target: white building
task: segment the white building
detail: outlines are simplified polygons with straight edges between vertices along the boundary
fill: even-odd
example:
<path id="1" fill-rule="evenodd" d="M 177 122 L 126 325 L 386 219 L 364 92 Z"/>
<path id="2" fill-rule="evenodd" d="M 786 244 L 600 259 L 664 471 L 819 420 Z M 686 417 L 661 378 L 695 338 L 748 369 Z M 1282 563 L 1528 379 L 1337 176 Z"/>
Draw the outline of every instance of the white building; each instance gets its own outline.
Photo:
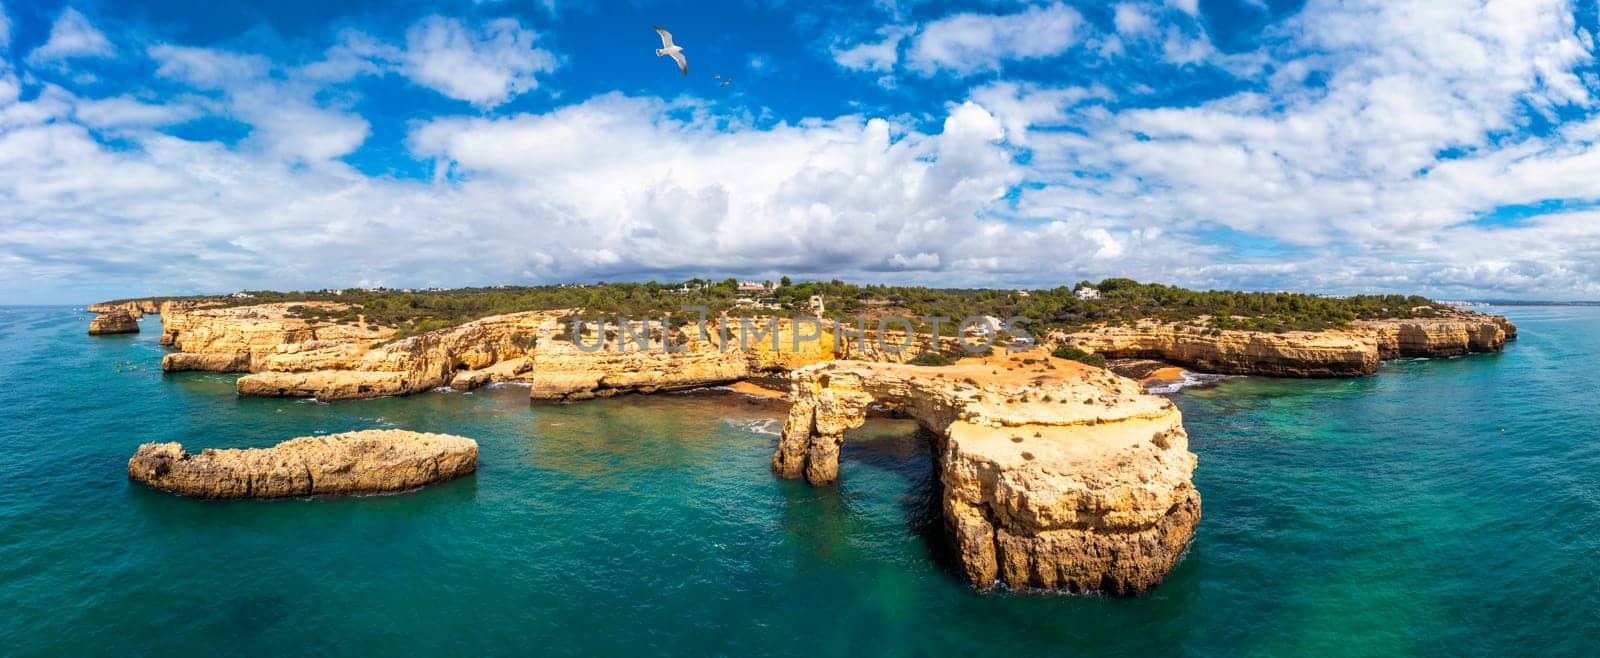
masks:
<path id="1" fill-rule="evenodd" d="M 1080 300 L 1095 300 L 1100 298 L 1100 292 L 1095 288 L 1084 286 L 1075 292 L 1076 297 Z"/>

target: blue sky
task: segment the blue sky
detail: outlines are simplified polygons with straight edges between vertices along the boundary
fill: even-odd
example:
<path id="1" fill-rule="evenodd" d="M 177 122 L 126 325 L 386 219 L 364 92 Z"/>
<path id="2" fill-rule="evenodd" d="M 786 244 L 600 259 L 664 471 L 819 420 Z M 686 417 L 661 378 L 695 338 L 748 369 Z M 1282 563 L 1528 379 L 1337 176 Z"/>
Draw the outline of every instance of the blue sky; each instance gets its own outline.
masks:
<path id="1" fill-rule="evenodd" d="M 1600 163 L 1594 2 L 1135 0 L 1114 3 L 881 1 L 876 3 L 534 2 L 384 3 L 0 2 L 0 303 L 70 303 L 133 295 L 370 285 L 409 287 L 718 276 L 836 278 L 943 285 L 1046 286 L 1117 275 L 1200 287 L 1417 292 L 1449 297 L 1600 299 Z M 690 61 L 688 77 L 655 53 L 654 23 L 672 30 Z"/>

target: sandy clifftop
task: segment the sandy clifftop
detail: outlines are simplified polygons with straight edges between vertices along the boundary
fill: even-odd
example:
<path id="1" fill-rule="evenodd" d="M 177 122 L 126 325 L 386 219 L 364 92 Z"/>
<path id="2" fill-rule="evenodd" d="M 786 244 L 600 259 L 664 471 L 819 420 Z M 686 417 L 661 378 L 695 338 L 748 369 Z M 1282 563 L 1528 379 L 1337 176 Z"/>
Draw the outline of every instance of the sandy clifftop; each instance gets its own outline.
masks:
<path id="1" fill-rule="evenodd" d="M 200 498 L 269 498 L 386 493 L 404 491 L 468 474 L 476 470 L 477 442 L 458 436 L 389 430 L 369 430 L 341 434 L 295 438 L 266 449 L 205 449 L 199 455 L 189 454 L 179 443 L 146 443 L 129 459 L 128 472 L 131 478 L 162 490 Z"/>
<path id="2" fill-rule="evenodd" d="M 966 361 L 947 367 L 836 361 L 793 372 L 793 404 L 771 466 L 778 475 L 826 485 L 838 477 L 838 460 L 845 431 L 861 425 L 870 404 L 890 404 L 917 419 L 939 436 L 933 451 L 940 477 L 946 526 L 968 580 L 977 587 L 1047 588 L 1079 592 L 1138 593 L 1158 584 L 1182 555 L 1200 518 L 1200 499 L 1190 480 L 1197 459 L 1189 451 L 1180 413 L 1167 399 L 1143 394 L 1139 384 L 1097 368 L 1037 355 Z"/>

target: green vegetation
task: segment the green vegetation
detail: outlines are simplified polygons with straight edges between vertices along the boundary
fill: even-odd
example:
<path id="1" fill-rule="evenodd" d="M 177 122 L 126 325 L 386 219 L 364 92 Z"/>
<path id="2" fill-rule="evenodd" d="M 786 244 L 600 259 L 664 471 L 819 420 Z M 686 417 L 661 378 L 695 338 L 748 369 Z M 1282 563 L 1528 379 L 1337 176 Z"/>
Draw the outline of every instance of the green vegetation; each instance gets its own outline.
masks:
<path id="1" fill-rule="evenodd" d="M 230 306 L 280 302 L 338 302 L 349 306 L 339 311 L 301 305 L 292 312 L 303 317 L 353 322 L 360 316 L 370 325 L 394 326 L 404 335 L 460 324 L 480 317 L 517 311 L 577 308 L 586 317 L 658 317 L 669 311 L 684 317 L 683 306 L 704 306 L 710 316 L 725 312 L 737 316 L 807 313 L 812 295 L 823 296 L 828 317 L 845 321 L 867 318 L 870 329 L 873 319 L 896 315 L 914 319 L 939 316 L 951 319 L 940 327 L 942 335 L 954 335 L 955 323 L 968 316 L 1023 317 L 1032 322 L 1024 327 L 1037 337 L 1051 330 L 1071 330 L 1095 324 L 1126 324 L 1143 319 L 1188 323 L 1207 330 L 1247 329 L 1273 332 L 1341 328 L 1358 319 L 1425 317 L 1443 313 L 1447 308 L 1423 297 L 1395 295 L 1329 297 L 1281 292 L 1198 291 L 1122 278 L 1030 291 L 849 284 L 838 280 L 793 282 L 785 276 L 771 293 L 739 293 L 736 279 L 578 285 L 514 286 L 436 290 L 347 289 L 310 292 L 249 291 L 239 296 L 177 298 L 216 302 Z M 1075 291 L 1086 286 L 1098 289 L 1098 299 L 1079 299 Z M 930 325 L 918 322 L 917 329 L 926 332 Z"/>
<path id="2" fill-rule="evenodd" d="M 1083 350 L 1078 348 L 1064 346 L 1056 349 L 1052 352 L 1052 356 L 1059 358 L 1070 360 L 1101 368 L 1106 368 L 1106 359 L 1104 355 Z"/>
<path id="3" fill-rule="evenodd" d="M 936 352 L 923 352 L 906 362 L 911 365 L 926 366 L 947 366 L 953 364 L 953 360 L 943 355 Z"/>

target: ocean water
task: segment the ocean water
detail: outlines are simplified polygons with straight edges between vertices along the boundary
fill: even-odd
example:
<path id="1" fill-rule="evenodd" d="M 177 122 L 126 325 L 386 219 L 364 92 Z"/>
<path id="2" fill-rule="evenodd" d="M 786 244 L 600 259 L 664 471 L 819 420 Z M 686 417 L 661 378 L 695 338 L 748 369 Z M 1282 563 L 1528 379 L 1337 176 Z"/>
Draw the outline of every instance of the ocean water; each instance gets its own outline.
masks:
<path id="1" fill-rule="evenodd" d="M 1204 497 L 1204 517 L 1189 553 L 1161 588 L 1132 600 L 1024 593 L 978 594 L 960 581 L 930 538 L 936 521 L 925 438 L 907 421 L 873 421 L 850 437 L 836 489 L 774 479 L 767 468 L 781 411 L 730 396 L 665 395 L 535 407 L 516 387 L 333 404 L 235 397 L 230 375 L 160 373 L 156 317 L 137 336 L 84 336 L 88 315 L 66 307 L 0 307 L 0 655 L 565 655 L 1024 656 L 1047 655 L 1579 655 L 1596 653 L 1600 640 L 1600 401 L 1594 370 L 1600 350 L 1600 308 L 1504 308 L 1524 332 L 1503 354 L 1387 363 L 1378 377 L 1328 382 L 1238 378 L 1176 394 L 1200 462 L 1194 481 Z M 452 432 L 480 441 L 480 471 L 471 477 L 401 496 L 261 502 L 198 502 L 146 489 L 125 479 L 125 461 L 141 442 L 176 440 L 195 448 L 266 446 L 293 436 L 370 427 Z"/>

